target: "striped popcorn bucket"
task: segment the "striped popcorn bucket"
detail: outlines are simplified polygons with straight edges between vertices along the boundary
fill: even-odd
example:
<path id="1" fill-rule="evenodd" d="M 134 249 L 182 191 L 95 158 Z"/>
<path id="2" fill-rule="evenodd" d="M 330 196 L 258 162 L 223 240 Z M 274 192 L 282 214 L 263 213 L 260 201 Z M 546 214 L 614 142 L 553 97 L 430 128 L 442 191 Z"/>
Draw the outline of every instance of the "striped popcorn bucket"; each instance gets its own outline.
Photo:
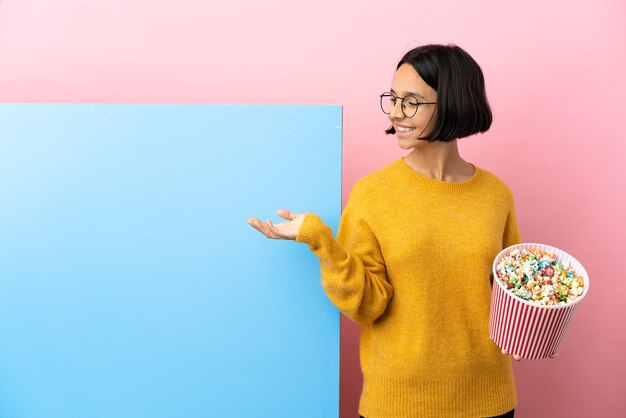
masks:
<path id="1" fill-rule="evenodd" d="M 493 273 L 494 277 L 491 302 L 489 326 L 489 333 L 492 340 L 501 348 L 512 354 L 516 354 L 526 359 L 541 359 L 556 353 L 577 308 L 579 303 L 587 294 L 589 287 L 589 279 L 587 273 L 583 267 L 574 257 L 559 249 L 547 245 L 534 243 L 522 243 L 505 248 L 496 257 L 493 264 Z M 582 276 L 584 281 L 584 289 L 582 295 L 573 302 L 561 305 L 553 305 L 545 306 L 521 299 L 508 291 L 506 287 L 498 278 L 496 267 L 503 257 L 515 249 L 535 249 L 552 253 L 562 262 L 568 262 L 578 276 Z"/>

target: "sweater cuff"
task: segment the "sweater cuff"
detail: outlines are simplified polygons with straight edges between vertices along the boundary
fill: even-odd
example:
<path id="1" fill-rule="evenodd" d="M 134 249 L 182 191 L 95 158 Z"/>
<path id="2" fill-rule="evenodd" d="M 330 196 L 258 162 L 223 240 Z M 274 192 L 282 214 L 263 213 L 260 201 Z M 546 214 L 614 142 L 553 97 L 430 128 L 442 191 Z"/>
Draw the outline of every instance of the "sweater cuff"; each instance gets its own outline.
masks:
<path id="1" fill-rule="evenodd" d="M 295 241 L 307 244 L 313 250 L 317 249 L 321 246 L 323 241 L 329 237 L 332 238 L 332 231 L 316 214 L 310 213 L 305 213 L 305 217 Z"/>

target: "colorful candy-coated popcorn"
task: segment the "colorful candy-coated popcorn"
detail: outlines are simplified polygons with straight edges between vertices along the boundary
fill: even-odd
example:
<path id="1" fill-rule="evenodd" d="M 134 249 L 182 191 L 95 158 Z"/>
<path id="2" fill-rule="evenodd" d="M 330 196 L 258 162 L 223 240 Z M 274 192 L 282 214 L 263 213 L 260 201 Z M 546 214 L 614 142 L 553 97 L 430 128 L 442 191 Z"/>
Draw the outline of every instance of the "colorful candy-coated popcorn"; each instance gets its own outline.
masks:
<path id="1" fill-rule="evenodd" d="M 511 293 L 522 299 L 541 305 L 559 305 L 571 303 L 581 296 L 584 290 L 584 280 L 582 276 L 576 276 L 575 272 L 570 268 L 569 263 L 559 261 L 554 254 L 536 249 L 515 249 L 504 255 L 496 267 L 497 278 L 504 284 Z"/>

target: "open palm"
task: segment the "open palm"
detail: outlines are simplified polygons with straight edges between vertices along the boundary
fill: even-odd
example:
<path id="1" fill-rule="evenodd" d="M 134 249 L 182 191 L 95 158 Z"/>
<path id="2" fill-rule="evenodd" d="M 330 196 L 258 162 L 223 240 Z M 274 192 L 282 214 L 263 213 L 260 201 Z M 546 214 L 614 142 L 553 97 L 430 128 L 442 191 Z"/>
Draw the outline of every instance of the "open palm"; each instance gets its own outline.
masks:
<path id="1" fill-rule="evenodd" d="M 275 224 L 268 219 L 265 223 L 256 218 L 252 218 L 248 219 L 248 223 L 268 238 L 275 239 L 286 239 L 295 240 L 298 234 L 301 225 L 302 225 L 305 215 L 303 214 L 297 214 L 285 209 L 281 209 L 276 212 L 282 218 L 287 219 L 287 221 Z"/>

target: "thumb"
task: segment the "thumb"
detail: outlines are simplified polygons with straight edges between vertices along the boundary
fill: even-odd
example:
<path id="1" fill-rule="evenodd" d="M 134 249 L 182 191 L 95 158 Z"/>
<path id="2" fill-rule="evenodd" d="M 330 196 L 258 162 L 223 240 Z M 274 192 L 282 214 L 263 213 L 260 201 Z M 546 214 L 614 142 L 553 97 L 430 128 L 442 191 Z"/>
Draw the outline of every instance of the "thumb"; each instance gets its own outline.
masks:
<path id="1" fill-rule="evenodd" d="M 292 221 L 296 218 L 297 214 L 285 209 L 279 209 L 277 212 L 277 214 L 281 217 L 285 219 L 292 220 Z"/>

